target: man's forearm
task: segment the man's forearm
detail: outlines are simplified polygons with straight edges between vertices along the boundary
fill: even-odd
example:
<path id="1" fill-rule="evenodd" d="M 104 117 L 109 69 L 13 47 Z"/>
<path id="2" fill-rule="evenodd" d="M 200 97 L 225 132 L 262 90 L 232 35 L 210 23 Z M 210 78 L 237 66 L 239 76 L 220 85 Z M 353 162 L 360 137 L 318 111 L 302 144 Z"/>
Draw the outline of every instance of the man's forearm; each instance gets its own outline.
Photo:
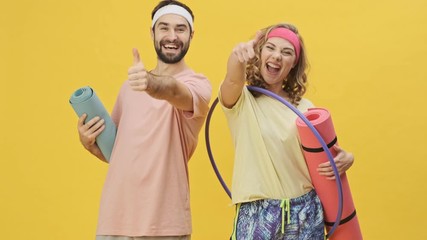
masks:
<path id="1" fill-rule="evenodd" d="M 189 89 L 182 83 L 170 76 L 160 76 L 149 73 L 149 77 L 150 77 L 148 86 L 146 92 L 154 98 L 159 99 L 165 100 L 179 109 L 186 111 L 192 111 L 193 109 L 192 95 Z"/>

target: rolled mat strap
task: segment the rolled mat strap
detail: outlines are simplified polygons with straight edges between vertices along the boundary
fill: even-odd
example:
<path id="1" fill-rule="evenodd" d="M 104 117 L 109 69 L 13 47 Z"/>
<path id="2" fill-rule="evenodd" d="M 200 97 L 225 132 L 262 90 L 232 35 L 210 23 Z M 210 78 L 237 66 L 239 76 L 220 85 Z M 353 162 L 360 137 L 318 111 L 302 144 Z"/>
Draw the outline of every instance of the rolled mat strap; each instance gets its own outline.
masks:
<path id="1" fill-rule="evenodd" d="M 318 148 L 312 148 L 306 147 L 303 145 L 300 146 L 302 147 L 304 151 L 309 152 L 315 153 L 322 152 L 325 150 L 322 147 Z M 337 142 L 337 137 L 335 137 L 328 145 L 327 143 L 328 148 L 330 148 L 336 144 Z"/>
<path id="2" fill-rule="evenodd" d="M 339 225 L 340 225 L 344 224 L 348 222 L 356 216 L 356 210 L 354 210 L 350 215 L 340 221 Z M 328 226 L 333 226 L 335 222 L 326 222 L 325 220 L 325 225 Z"/>

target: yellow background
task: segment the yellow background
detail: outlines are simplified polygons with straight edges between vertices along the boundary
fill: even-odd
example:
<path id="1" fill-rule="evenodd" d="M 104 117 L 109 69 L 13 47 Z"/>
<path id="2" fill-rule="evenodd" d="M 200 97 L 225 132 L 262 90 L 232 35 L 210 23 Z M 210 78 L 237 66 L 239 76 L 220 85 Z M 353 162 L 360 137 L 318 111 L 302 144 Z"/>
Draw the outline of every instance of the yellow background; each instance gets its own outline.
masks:
<path id="1" fill-rule="evenodd" d="M 291 22 L 297 25 L 305 41 L 311 66 L 309 77 L 310 84 L 307 96 L 318 106 L 327 107 L 331 112 L 341 146 L 355 154 L 356 161 L 348 176 L 360 223 L 365 239 L 371 240 L 410 239 L 427 239 L 426 175 L 427 159 L 426 95 L 427 81 L 426 65 L 427 45 L 427 0 L 291 1 L 219 0 L 215 1 L 187 0 L 195 14 L 195 37 L 187 57 L 187 63 L 210 79 L 216 96 L 219 85 L 225 74 L 226 62 L 231 49 L 239 42 L 248 40 L 260 28 L 279 22 Z M 76 128 L 77 117 L 67 102 L 74 89 L 88 85 L 94 88 L 108 110 L 112 108 L 120 86 L 127 76 L 127 70 L 132 62 L 131 47 L 139 48 L 142 60 L 148 68 L 154 68 L 156 57 L 149 34 L 150 14 L 157 1 L 150 0 L 130 1 L 108 0 L 38 1 L 22 0 L 12 1 L 0 0 L 0 127 L 0 239 L 94 239 L 99 200 L 107 166 L 90 155 L 80 145 Z M 199 146 L 190 164 L 190 178 L 193 216 L 194 240 L 227 239 L 231 232 L 234 212 L 210 165 L 202 131 Z M 222 111 L 216 111 L 212 120 L 212 147 L 218 166 L 226 181 L 230 183 L 232 164 L 232 148 Z"/>

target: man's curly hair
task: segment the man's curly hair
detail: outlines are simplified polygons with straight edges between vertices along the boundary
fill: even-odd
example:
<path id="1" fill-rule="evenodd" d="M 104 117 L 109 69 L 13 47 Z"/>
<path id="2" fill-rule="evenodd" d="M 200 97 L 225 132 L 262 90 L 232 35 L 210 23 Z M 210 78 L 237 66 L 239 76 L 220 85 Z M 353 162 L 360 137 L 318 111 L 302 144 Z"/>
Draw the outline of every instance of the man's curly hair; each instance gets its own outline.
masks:
<path id="1" fill-rule="evenodd" d="M 298 36 L 300 43 L 301 48 L 300 51 L 300 55 L 297 63 L 291 70 L 288 75 L 286 79 L 283 80 L 283 90 L 288 94 L 290 102 L 294 105 L 298 105 L 299 102 L 306 91 L 307 79 L 306 71 L 309 67 L 308 62 L 306 56 L 305 49 L 302 37 L 300 36 L 296 27 L 291 24 L 283 23 L 270 26 L 261 30 L 260 35 L 261 33 L 260 39 L 254 47 L 256 55 L 253 59 L 249 60 L 246 66 L 246 76 L 247 84 L 251 86 L 255 86 L 260 87 L 266 89 L 267 85 L 262 77 L 260 72 L 261 64 L 260 54 L 262 49 L 264 45 L 267 41 L 267 37 L 271 30 L 279 27 L 286 28 L 294 32 Z M 261 94 L 252 90 L 252 94 L 257 98 Z"/>

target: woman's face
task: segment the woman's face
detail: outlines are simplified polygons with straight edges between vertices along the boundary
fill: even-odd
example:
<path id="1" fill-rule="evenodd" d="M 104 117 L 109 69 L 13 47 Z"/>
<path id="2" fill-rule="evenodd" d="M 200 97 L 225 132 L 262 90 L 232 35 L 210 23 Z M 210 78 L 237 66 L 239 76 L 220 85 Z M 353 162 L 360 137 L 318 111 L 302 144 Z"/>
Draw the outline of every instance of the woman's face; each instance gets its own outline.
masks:
<path id="1" fill-rule="evenodd" d="M 296 57 L 295 50 L 292 44 L 288 41 L 284 39 L 277 37 L 273 37 L 268 39 L 264 45 L 261 50 L 261 69 L 260 67 L 261 74 L 264 80 L 268 85 L 270 90 L 277 93 L 282 89 L 282 85 L 284 80 L 287 76 L 294 65 Z"/>

